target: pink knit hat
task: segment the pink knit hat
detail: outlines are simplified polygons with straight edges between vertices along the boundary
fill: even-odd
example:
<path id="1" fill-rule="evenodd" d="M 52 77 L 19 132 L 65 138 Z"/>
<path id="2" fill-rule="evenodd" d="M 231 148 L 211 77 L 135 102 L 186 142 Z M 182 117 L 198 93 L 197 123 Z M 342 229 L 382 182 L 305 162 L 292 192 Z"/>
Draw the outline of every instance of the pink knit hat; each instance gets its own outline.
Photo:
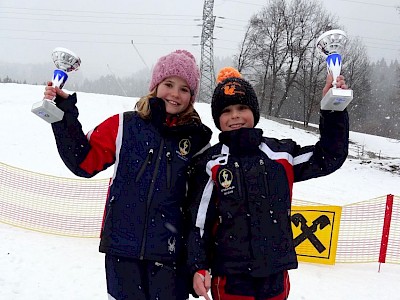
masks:
<path id="1" fill-rule="evenodd" d="M 166 78 L 172 76 L 177 76 L 183 78 L 187 83 L 191 91 L 192 95 L 192 100 L 194 101 L 198 91 L 199 84 L 200 72 L 195 60 L 194 56 L 189 52 L 185 50 L 177 50 L 164 56 L 159 59 L 154 67 L 149 89 L 151 91 L 161 82 Z"/>

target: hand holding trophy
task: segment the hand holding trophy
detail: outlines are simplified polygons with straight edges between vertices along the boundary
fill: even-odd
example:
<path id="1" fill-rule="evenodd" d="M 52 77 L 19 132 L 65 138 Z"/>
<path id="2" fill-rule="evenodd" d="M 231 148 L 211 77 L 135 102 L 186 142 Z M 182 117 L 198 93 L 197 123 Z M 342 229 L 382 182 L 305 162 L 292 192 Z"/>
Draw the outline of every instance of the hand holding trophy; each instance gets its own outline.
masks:
<path id="1" fill-rule="evenodd" d="M 341 53 L 347 41 L 347 36 L 345 32 L 341 30 L 333 29 L 335 30 L 330 30 L 324 33 L 317 39 L 316 46 L 320 53 L 326 56 L 327 69 L 329 73 L 331 73 L 333 78 L 332 87 L 323 98 L 321 102 L 321 110 L 328 110 L 343 111 L 351 101 L 353 98 L 353 91 L 350 89 L 341 89 L 336 87 L 336 78 L 340 75 L 342 60 Z"/>
<path id="2" fill-rule="evenodd" d="M 57 87 L 62 88 L 68 78 L 67 73 L 73 71 L 77 70 L 80 66 L 81 61 L 79 57 L 71 51 L 64 48 L 58 47 L 53 50 L 52 57 L 53 61 L 57 68 L 54 72 L 52 81 L 53 87 Z M 33 104 L 31 111 L 49 123 L 53 123 L 62 120 L 64 113 L 62 110 L 57 107 L 53 100 L 42 99 L 44 100 L 37 102 Z"/>

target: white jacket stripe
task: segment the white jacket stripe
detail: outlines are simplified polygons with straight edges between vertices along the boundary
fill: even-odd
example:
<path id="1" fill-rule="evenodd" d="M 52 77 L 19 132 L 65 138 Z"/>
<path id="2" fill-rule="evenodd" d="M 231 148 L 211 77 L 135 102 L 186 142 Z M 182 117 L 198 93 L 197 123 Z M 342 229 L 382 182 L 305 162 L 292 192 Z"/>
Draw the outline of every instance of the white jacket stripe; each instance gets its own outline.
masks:
<path id="1" fill-rule="evenodd" d="M 259 147 L 261 151 L 265 153 L 271 160 L 278 160 L 283 159 L 287 161 L 292 165 L 293 165 L 293 156 L 287 152 L 275 152 L 270 148 L 268 147 L 266 143 L 262 142 Z"/>
<path id="2" fill-rule="evenodd" d="M 204 226 L 208 207 L 211 197 L 213 189 L 213 182 L 211 177 L 210 177 L 207 183 L 203 192 L 197 215 L 196 222 L 196 227 L 200 228 L 200 233 L 201 237 L 203 236 L 204 232 Z"/>
<path id="3" fill-rule="evenodd" d="M 286 152 L 275 152 L 268 147 L 265 143 L 261 143 L 260 148 L 270 159 L 275 160 L 284 159 L 288 161 L 292 166 L 300 164 L 309 161 L 312 156 L 313 156 L 313 152 L 308 152 L 295 157 Z"/>
<path id="4" fill-rule="evenodd" d="M 200 234 L 202 238 L 204 232 L 204 228 L 207 211 L 210 202 L 213 189 L 214 183 L 212 179 L 212 168 L 217 165 L 224 165 L 228 163 L 228 158 L 229 148 L 223 144 L 221 151 L 222 156 L 208 162 L 206 166 L 206 171 L 209 176 L 208 181 L 203 191 L 196 219 L 196 227 L 200 228 Z"/>
<path id="5" fill-rule="evenodd" d="M 294 160 L 293 166 L 294 165 L 296 165 L 309 161 L 312 156 L 313 156 L 313 152 L 309 152 L 295 157 Z"/>

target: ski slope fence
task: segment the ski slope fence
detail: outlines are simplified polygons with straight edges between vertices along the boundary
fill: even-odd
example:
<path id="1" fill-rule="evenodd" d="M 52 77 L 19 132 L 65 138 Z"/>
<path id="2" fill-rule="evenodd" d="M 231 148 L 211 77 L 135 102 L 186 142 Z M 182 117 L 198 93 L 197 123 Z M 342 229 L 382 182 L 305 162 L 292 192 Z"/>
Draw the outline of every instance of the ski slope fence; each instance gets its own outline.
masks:
<path id="1" fill-rule="evenodd" d="M 73 179 L 46 175 L 21 169 L 0 163 L 0 222 L 22 228 L 57 235 L 85 238 L 99 238 L 105 205 L 110 179 Z M 400 264 L 400 196 L 386 195 L 372 199 L 347 205 L 341 207 L 339 234 L 336 247 L 336 262 L 349 263 L 382 262 Z M 325 205 L 318 203 L 294 199 L 292 204 L 297 207 L 311 207 Z"/>

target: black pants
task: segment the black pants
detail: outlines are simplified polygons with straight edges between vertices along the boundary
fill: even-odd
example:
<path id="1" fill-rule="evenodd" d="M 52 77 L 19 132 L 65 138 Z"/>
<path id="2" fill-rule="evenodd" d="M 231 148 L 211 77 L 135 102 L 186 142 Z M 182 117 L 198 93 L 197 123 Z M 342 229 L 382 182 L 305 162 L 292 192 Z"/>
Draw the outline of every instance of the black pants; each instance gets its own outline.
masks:
<path id="1" fill-rule="evenodd" d="M 169 266 L 155 261 L 147 261 L 118 257 L 107 254 L 105 258 L 107 289 L 109 299 L 122 300 L 185 300 L 189 298 L 188 285 L 188 277 L 183 268 L 173 266 Z"/>
<path id="2" fill-rule="evenodd" d="M 212 285 L 211 289 L 213 298 L 215 300 L 286 300 L 288 297 L 290 289 L 290 283 L 287 270 L 282 272 L 265 277 L 256 278 L 245 275 L 238 275 L 216 276 L 212 277 Z"/>

